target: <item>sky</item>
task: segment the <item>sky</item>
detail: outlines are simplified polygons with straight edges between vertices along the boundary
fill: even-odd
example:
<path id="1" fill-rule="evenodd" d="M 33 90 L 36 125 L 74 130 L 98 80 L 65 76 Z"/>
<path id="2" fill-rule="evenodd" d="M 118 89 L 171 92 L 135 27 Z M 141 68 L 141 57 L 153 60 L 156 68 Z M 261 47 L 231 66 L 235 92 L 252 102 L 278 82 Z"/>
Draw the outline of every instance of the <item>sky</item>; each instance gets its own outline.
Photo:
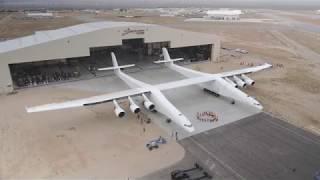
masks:
<path id="1" fill-rule="evenodd" d="M 268 8 L 281 9 L 285 8 L 300 9 L 320 9 L 320 0 L 0 0 L 0 8 L 3 7 L 13 6 L 22 7 L 57 7 L 80 8 L 131 8 L 135 8 L 139 7 L 143 8 L 168 7 L 207 7 L 246 8 Z"/>

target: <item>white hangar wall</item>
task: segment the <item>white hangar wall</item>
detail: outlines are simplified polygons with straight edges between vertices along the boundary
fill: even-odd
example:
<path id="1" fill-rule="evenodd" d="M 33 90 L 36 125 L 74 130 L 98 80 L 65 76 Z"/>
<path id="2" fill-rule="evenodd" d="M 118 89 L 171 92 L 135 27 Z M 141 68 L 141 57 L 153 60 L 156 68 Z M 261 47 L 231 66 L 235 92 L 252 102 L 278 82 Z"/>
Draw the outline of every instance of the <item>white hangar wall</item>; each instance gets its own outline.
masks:
<path id="1" fill-rule="evenodd" d="M 169 28 L 161 26 L 155 25 L 137 23 L 113 22 L 99 22 L 97 23 L 90 23 L 49 31 L 45 31 L 37 32 L 33 35 L 0 43 L 0 93 L 6 93 L 13 90 L 12 81 L 9 66 L 9 64 L 40 61 L 76 57 L 90 56 L 90 48 L 94 47 L 111 46 L 117 46 L 122 45 L 122 39 L 128 39 L 143 38 L 145 43 L 168 41 L 170 42 L 170 48 L 185 47 L 191 46 L 212 44 L 211 60 L 217 60 L 220 52 L 220 40 L 216 36 L 212 35 L 198 33 Z"/>

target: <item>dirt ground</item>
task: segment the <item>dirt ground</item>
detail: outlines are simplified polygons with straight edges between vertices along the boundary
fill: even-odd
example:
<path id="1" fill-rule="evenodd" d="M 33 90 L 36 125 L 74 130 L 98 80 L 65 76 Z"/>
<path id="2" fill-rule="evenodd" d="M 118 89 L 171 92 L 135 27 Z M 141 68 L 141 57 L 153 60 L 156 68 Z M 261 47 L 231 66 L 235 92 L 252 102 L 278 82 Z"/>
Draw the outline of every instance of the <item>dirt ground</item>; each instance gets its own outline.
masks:
<path id="1" fill-rule="evenodd" d="M 36 19 L 26 18 L 23 14 L 19 13 L 6 13 L 5 15 L 1 16 L 0 17 L 0 39 L 11 39 L 24 36 L 30 35 L 34 33 L 35 31 L 46 30 L 56 29 L 59 28 L 78 24 L 83 22 L 69 16 L 69 14 L 63 13 L 59 16 L 62 16 L 58 18 L 50 18 Z"/>
<path id="2" fill-rule="evenodd" d="M 288 17 L 294 19 L 298 21 L 304 22 L 316 25 L 320 25 L 320 20 L 319 16 L 318 18 L 311 18 L 307 16 L 301 15 L 285 15 Z"/>
<path id="3" fill-rule="evenodd" d="M 315 52 L 319 54 L 320 54 L 320 34 L 318 34 L 310 32 L 301 32 L 294 30 L 289 30 L 285 31 L 285 34 L 292 39 L 297 42 L 309 48 Z"/>
<path id="4" fill-rule="evenodd" d="M 0 97 L 1 121 L 0 120 L 1 144 L 0 175 L 1 179 L 16 178 L 21 178 L 25 179 L 34 178 L 95 178 L 110 179 L 119 178 L 123 179 L 140 177 L 157 169 L 166 167 L 182 159 L 184 155 L 184 149 L 173 140 L 175 139 L 167 138 L 168 144 L 162 145 L 159 149 L 151 151 L 147 150 L 145 144 L 152 139 L 158 138 L 159 136 L 168 137 L 168 135 L 153 123 L 149 124 L 143 123 L 139 120 L 130 112 L 126 118 L 118 119 L 113 112 L 113 106 L 109 104 L 100 105 L 93 108 L 78 108 L 59 113 L 56 112 L 42 113 L 27 114 L 24 109 L 25 105 L 34 105 L 45 102 L 54 102 L 90 96 L 94 94 L 90 92 L 78 91 L 67 89 L 47 87 L 42 88 L 31 89 L 20 92 L 18 94 Z M 126 109 L 127 104 L 121 104 Z"/>
<path id="5" fill-rule="evenodd" d="M 141 125 L 134 117 L 123 121 L 113 117 L 112 107 L 99 106 L 97 110 L 88 109 L 67 111 L 70 116 L 66 117 L 61 114 L 53 112 L 44 118 L 41 114 L 27 115 L 22 109 L 25 104 L 37 104 L 38 100 L 47 97 L 46 101 L 61 100 L 89 95 L 89 92 L 70 92 L 59 89 L 59 94 L 55 89 L 45 88 L 35 89 L 24 91 L 12 96 L 0 96 L 0 125 L 2 138 L 0 176 L 13 178 L 26 177 L 92 177 L 93 173 L 96 177 L 113 178 L 121 174 L 125 177 L 137 177 L 153 170 L 155 166 L 159 169 L 177 161 L 183 157 L 184 152 L 182 148 L 173 141 L 159 150 L 150 153 L 145 150 L 144 143 L 155 135 L 164 134 L 159 128 L 152 124 L 148 126 L 146 133 L 142 133 Z M 253 88 L 244 89 L 247 93 L 257 98 L 265 108 L 264 110 L 295 125 L 320 135 L 320 54 L 319 34 L 296 30 L 286 26 L 252 23 L 217 23 L 185 22 L 183 17 L 159 17 L 152 14 L 148 17 L 130 18 L 121 18 L 109 11 L 98 15 L 75 13 L 65 13 L 65 18 L 61 19 L 57 18 L 49 20 L 31 20 L 13 19 L 11 15 L 0 16 L 0 38 L 12 38 L 29 34 L 36 30 L 52 29 L 82 22 L 105 20 L 124 21 L 132 21 L 158 24 L 193 31 L 220 35 L 223 47 L 240 48 L 248 50 L 249 54 L 232 57 L 228 51 L 222 51 L 220 61 L 194 64 L 189 67 L 199 70 L 212 73 L 247 67 L 251 62 L 255 65 L 266 62 L 273 63 L 273 68 L 250 76 L 257 81 Z M 102 114 L 99 108 L 105 109 Z M 46 96 L 49 92 L 51 99 Z M 91 133 L 93 128 L 96 133 Z M 244 65 L 239 64 L 244 61 Z"/>

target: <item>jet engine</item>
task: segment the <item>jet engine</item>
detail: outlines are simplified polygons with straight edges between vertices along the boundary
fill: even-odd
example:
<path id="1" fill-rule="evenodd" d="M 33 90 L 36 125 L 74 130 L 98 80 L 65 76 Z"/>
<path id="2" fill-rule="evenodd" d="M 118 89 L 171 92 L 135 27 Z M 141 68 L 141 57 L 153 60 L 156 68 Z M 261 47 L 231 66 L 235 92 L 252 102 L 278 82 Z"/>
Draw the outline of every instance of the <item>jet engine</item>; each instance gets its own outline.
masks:
<path id="1" fill-rule="evenodd" d="M 146 109 L 150 110 L 151 111 L 155 109 L 155 106 L 143 93 L 142 96 L 144 98 L 144 102 L 143 103 Z"/>
<path id="2" fill-rule="evenodd" d="M 236 88 L 238 88 L 238 85 L 228 78 L 226 76 L 225 80 L 230 84 Z"/>
<path id="3" fill-rule="evenodd" d="M 238 77 L 237 76 L 233 76 L 233 78 L 238 86 L 241 87 L 245 87 L 246 85 L 247 84 Z"/>
<path id="4" fill-rule="evenodd" d="M 245 75 L 243 74 L 242 73 L 241 77 L 244 81 L 245 82 L 250 85 L 253 86 L 255 83 L 256 82 Z"/>
<path id="5" fill-rule="evenodd" d="M 116 115 L 116 116 L 121 118 L 125 116 L 125 112 L 119 105 L 116 100 L 113 100 L 114 106 L 114 111 Z"/>
<path id="6" fill-rule="evenodd" d="M 140 112 L 140 110 L 139 106 L 136 105 L 130 96 L 129 95 L 128 99 L 130 103 L 130 106 L 129 107 L 132 113 L 136 113 L 135 114 Z"/>

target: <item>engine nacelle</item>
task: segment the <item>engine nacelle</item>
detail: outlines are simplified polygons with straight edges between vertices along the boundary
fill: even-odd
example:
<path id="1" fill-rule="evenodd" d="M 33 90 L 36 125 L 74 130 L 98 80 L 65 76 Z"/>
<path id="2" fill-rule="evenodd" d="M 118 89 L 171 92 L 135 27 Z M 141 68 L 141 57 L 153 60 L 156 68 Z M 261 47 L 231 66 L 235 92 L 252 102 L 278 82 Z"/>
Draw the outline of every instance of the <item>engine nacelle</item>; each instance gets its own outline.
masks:
<path id="1" fill-rule="evenodd" d="M 121 108 L 116 108 L 115 107 L 114 112 L 116 115 L 116 116 L 121 118 L 125 116 L 125 111 Z"/>
<path id="2" fill-rule="evenodd" d="M 252 86 L 255 84 L 255 81 L 246 76 L 247 75 L 242 74 L 241 77 L 246 83 Z"/>
<path id="3" fill-rule="evenodd" d="M 144 98 L 144 102 L 143 103 L 145 108 L 151 111 L 155 109 L 155 106 L 143 93 L 142 96 Z"/>
<path id="4" fill-rule="evenodd" d="M 125 116 L 126 113 L 125 112 L 119 105 L 116 100 L 113 100 L 114 106 L 114 112 L 116 115 L 116 116 L 121 118 Z"/>
<path id="5" fill-rule="evenodd" d="M 131 112 L 137 114 L 135 113 L 139 113 L 141 111 L 139 107 L 140 106 L 138 106 L 135 104 L 130 104 L 130 108 Z"/>
<path id="6" fill-rule="evenodd" d="M 144 103 L 143 103 L 146 109 L 147 108 L 148 110 L 152 110 L 151 111 L 155 109 L 155 105 L 150 101 L 144 101 Z"/>
<path id="7" fill-rule="evenodd" d="M 238 88 L 238 85 L 228 78 L 226 76 L 225 80 L 230 84 L 236 88 Z"/>
<path id="8" fill-rule="evenodd" d="M 247 84 L 238 77 L 237 76 L 233 76 L 233 78 L 238 86 L 241 87 L 245 87 L 246 85 Z"/>
<path id="9" fill-rule="evenodd" d="M 139 113 L 140 111 L 140 107 L 135 104 L 133 100 L 132 100 L 130 96 L 128 97 L 130 104 L 130 106 L 129 107 L 132 113 Z"/>

